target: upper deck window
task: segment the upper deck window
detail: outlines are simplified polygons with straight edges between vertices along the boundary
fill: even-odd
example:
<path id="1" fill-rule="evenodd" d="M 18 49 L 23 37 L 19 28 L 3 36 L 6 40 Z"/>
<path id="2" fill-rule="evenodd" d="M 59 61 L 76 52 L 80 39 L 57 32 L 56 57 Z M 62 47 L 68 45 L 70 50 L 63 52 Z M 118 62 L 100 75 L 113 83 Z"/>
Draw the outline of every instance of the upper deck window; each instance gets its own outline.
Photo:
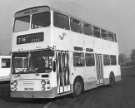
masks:
<path id="1" fill-rule="evenodd" d="M 92 26 L 89 24 L 84 24 L 83 26 L 83 30 L 84 34 L 88 35 L 92 35 Z"/>
<path id="2" fill-rule="evenodd" d="M 113 33 L 112 32 L 108 32 L 108 40 L 113 41 L 114 41 Z"/>
<path id="3" fill-rule="evenodd" d="M 101 29 L 101 37 L 104 39 L 106 39 L 107 35 L 107 31 L 103 29 Z"/>
<path id="4" fill-rule="evenodd" d="M 117 37 L 115 33 L 113 34 L 114 38 L 114 41 L 117 42 Z"/>
<path id="5" fill-rule="evenodd" d="M 68 31 L 70 27 L 69 26 L 69 20 L 68 16 L 55 12 L 54 13 L 54 26 L 61 28 L 68 29 Z"/>
<path id="6" fill-rule="evenodd" d="M 81 31 L 81 24 L 79 20 L 72 18 L 71 19 L 70 23 L 71 29 L 71 30 L 77 32 L 81 33 L 82 29 Z"/>
<path id="7" fill-rule="evenodd" d="M 100 28 L 99 28 L 95 26 L 94 25 L 93 30 L 94 36 L 100 38 Z"/>
<path id="8" fill-rule="evenodd" d="M 14 31 L 15 32 L 25 31 L 29 29 L 30 21 L 30 16 L 28 14 L 27 16 L 19 17 L 15 18 Z"/>
<path id="9" fill-rule="evenodd" d="M 116 34 L 105 30 L 103 29 L 101 29 L 101 35 L 103 39 L 111 41 L 117 42 Z"/>
<path id="10" fill-rule="evenodd" d="M 32 26 L 31 24 L 32 28 L 33 29 L 38 28 L 45 27 L 50 25 L 50 12 L 44 12 L 42 13 L 33 14 L 32 17 Z"/>

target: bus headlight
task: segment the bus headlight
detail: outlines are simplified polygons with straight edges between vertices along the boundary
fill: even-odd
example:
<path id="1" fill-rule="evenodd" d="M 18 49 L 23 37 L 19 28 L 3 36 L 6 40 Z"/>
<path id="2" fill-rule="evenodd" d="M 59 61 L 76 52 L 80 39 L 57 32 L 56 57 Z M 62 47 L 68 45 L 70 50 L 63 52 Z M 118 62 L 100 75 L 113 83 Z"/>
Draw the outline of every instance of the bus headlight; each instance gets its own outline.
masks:
<path id="1" fill-rule="evenodd" d="M 45 87 L 46 83 L 45 80 L 41 80 L 41 82 L 42 90 L 45 91 Z"/>
<path id="2" fill-rule="evenodd" d="M 11 91 L 16 91 L 17 87 L 17 81 L 15 80 L 13 81 L 11 81 L 10 86 Z"/>
<path id="3" fill-rule="evenodd" d="M 46 83 L 45 79 L 44 81 L 43 79 L 41 82 L 42 85 L 45 85 Z"/>
<path id="4" fill-rule="evenodd" d="M 47 83 L 46 86 L 46 90 L 50 90 L 51 89 L 50 80 L 47 80 L 46 83 Z"/>
<path id="5" fill-rule="evenodd" d="M 41 84 L 42 88 L 43 91 L 48 90 L 50 90 L 51 86 L 50 88 L 50 81 L 48 80 L 41 80 Z"/>

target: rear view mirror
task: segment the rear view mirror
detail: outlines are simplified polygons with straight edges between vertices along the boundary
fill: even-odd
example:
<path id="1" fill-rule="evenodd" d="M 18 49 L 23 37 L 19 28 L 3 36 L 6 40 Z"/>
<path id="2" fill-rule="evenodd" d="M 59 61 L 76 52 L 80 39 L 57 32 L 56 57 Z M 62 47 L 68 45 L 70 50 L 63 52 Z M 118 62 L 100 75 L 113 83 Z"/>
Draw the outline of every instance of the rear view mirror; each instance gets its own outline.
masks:
<path id="1" fill-rule="evenodd" d="M 56 70 L 56 61 L 53 61 L 53 72 L 57 71 Z"/>

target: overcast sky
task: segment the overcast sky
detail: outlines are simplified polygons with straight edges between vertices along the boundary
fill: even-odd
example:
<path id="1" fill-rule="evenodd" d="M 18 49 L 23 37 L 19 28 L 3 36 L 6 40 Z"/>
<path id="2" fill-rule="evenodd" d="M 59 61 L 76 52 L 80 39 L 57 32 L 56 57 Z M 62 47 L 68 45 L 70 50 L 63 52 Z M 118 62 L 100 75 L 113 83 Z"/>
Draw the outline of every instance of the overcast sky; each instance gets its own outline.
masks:
<path id="1" fill-rule="evenodd" d="M 135 48 L 135 0 L 2 0 L 0 4 L 0 49 L 0 53 L 4 53 L 4 54 L 9 52 L 11 48 L 11 40 L 12 34 L 11 36 L 12 31 L 13 17 L 15 11 L 18 10 L 23 9 L 27 7 L 42 5 L 49 5 L 56 8 L 63 9 L 69 13 L 79 17 L 96 25 L 109 30 L 117 33 L 119 40 L 120 52 L 128 54 L 130 54 L 131 50 Z"/>

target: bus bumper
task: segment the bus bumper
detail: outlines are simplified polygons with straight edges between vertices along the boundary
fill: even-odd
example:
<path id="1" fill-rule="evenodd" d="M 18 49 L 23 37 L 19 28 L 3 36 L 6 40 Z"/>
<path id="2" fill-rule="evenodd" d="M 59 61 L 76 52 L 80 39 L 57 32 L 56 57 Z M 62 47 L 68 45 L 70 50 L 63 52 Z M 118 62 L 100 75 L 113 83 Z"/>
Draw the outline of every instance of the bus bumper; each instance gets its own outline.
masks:
<path id="1" fill-rule="evenodd" d="M 10 96 L 14 98 L 55 98 L 57 95 L 57 88 L 54 88 L 48 91 L 11 91 Z"/>

